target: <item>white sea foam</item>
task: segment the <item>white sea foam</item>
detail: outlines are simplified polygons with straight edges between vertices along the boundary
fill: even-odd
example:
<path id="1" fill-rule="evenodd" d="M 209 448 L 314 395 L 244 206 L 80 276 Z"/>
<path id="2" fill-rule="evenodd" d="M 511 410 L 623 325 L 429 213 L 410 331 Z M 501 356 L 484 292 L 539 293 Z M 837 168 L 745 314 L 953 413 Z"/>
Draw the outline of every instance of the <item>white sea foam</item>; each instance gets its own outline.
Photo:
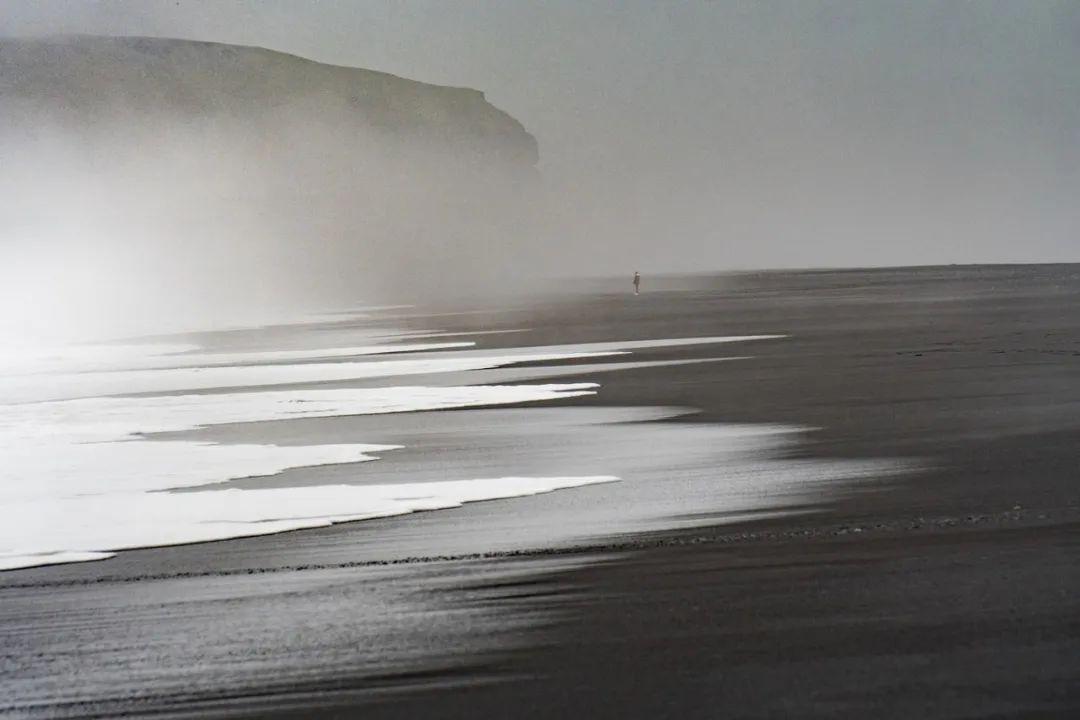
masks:
<path id="1" fill-rule="evenodd" d="M 177 359 L 177 367 L 111 372 L 58 373 L 47 376 L 29 376 L 0 377 L 0 403 L 11 403 L 137 393 L 186 391 L 216 388 L 256 387 L 278 385 L 367 379 L 372 378 L 489 369 L 517 363 L 559 361 L 619 355 L 638 349 L 726 343 L 780 338 L 776 335 L 728 336 L 541 346 L 492 350 L 463 350 L 422 358 L 351 362 L 215 365 L 207 367 L 190 367 L 187 360 Z M 255 354 L 245 354 L 250 361 Z"/>
<path id="2" fill-rule="evenodd" d="M 680 347 L 778 339 L 786 338 L 786 335 L 765 335 L 717 336 L 620 341 L 545 346 L 529 348 L 519 348 L 519 352 L 562 352 L 599 353 L 671 347 Z"/>
<path id="3" fill-rule="evenodd" d="M 200 346 L 187 343 L 157 343 L 153 344 L 86 344 L 46 345 L 0 344 L 0 378 L 11 378 L 16 376 L 79 372 L 122 368 L 162 362 L 161 358 L 167 355 L 196 351 Z"/>
<path id="4" fill-rule="evenodd" d="M 233 365 L 265 364 L 293 360 L 322 359 L 462 349 L 475 346 L 471 340 L 434 343 L 400 343 L 342 347 L 236 352 L 201 352 L 198 345 L 174 343 L 165 344 L 123 345 L 0 346 L 0 378 L 26 375 L 65 374 Z"/>
<path id="5" fill-rule="evenodd" d="M 12 503 L 4 508 L 5 521 L 0 527 L 0 570 L 66 562 L 102 559 L 119 550 L 270 534 L 346 522 L 456 507 L 468 502 L 525 496 L 617 480 L 611 476 L 581 477 L 513 477 L 428 483 L 377 485 L 339 485 L 251 490 L 229 489 L 195 493 L 120 493 Z"/>
<path id="6" fill-rule="evenodd" d="M 515 328 L 513 329 L 479 330 L 475 331 L 448 331 L 444 330 L 434 331 L 403 331 L 395 333 L 394 337 L 405 339 L 420 339 L 450 337 L 465 337 L 510 334 L 515 334 L 528 332 L 530 328 Z"/>
<path id="7" fill-rule="evenodd" d="M 286 447 L 255 445 L 230 445 L 138 439 L 135 434 L 173 432 L 208 425 L 333 416 L 388 413 L 532 402 L 573 397 L 593 393 L 595 384 L 581 383 L 554 385 L 434 387 L 401 387 L 362 389 L 305 390 L 150 397 L 114 397 L 20 404 L 0 408 L 0 453 L 5 459 L 0 471 L 0 504 L 30 497 L 63 497 L 81 494 L 135 490 L 148 491 L 210 483 L 234 477 L 272 474 L 291 467 L 370 460 L 370 453 L 392 450 L 396 446 L 351 444 Z"/>
<path id="8" fill-rule="evenodd" d="M 293 446 L 251 444 L 233 445 L 155 439 L 145 436 L 208 425 L 540 402 L 595 393 L 593 383 L 432 387 L 412 386 L 227 392 L 226 388 L 484 370 L 531 362 L 550 362 L 625 354 L 634 349 L 768 339 L 776 335 L 635 341 L 491 350 L 459 350 L 472 343 L 415 343 L 412 349 L 430 351 L 423 358 L 332 362 L 289 362 L 400 351 L 403 345 L 358 346 L 217 354 L 191 351 L 191 346 L 171 345 L 93 348 L 80 357 L 9 364 L 0 385 L 0 568 L 102 559 L 118 549 L 239 537 L 452 506 L 477 500 L 518 496 L 616 479 L 605 475 L 460 480 L 409 485 L 333 486 L 167 493 L 157 491 L 207 485 L 235 478 L 274 474 L 297 467 L 370 461 L 398 446 L 365 444 Z M 153 394 L 215 388 L 216 394 Z M 72 372 L 73 363 L 92 368 L 90 372 Z M 187 366 L 214 358 L 214 366 Z M 175 363 L 175 367 L 144 367 L 150 364 Z M 134 364 L 145 369 L 114 370 Z"/>
<path id="9" fill-rule="evenodd" d="M 117 554 L 113 552 L 66 552 L 62 551 L 50 553 L 44 552 L 21 556 L 16 554 L 10 555 L 0 554 L 0 570 L 9 570 L 50 565 L 86 562 L 105 560 L 113 557 Z"/>
<path id="10" fill-rule="evenodd" d="M 405 343 L 348 347 L 302 349 L 266 351 L 258 351 L 239 353 L 202 353 L 173 359 L 174 364 L 164 367 L 211 365 L 228 365 L 253 364 L 297 360 L 342 357 L 358 357 L 376 355 L 437 351 L 473 347 L 477 343 L 470 341 L 457 341 L 437 343 Z"/>
<path id="11" fill-rule="evenodd" d="M 569 360 L 618 354 L 613 352 L 597 353 L 565 353 L 457 356 L 441 355 L 424 359 L 268 365 L 194 367 L 95 373 L 65 374 L 0 379 L 0 403 L 13 403 L 140 393 L 160 393 L 225 388 L 252 387 L 364 379 L 487 369 L 515 363 Z"/>
<path id="12" fill-rule="evenodd" d="M 357 444 L 300 446 L 236 445 L 142 439 L 134 434 L 174 431 L 212 424 L 411 411 L 530 402 L 578 396 L 595 392 L 593 384 L 579 384 L 427 388 L 407 387 L 141 397 L 111 397 L 19 404 L 0 408 L 0 548 L 0 569 L 102 558 L 101 554 L 129 547 L 183 543 L 271 533 L 341 521 L 447 507 L 475 500 L 511 497 L 596 481 L 582 478 L 493 480 L 464 483 L 427 483 L 414 488 L 295 488 L 278 490 L 195 493 L 196 497 L 152 491 L 211 484 L 232 478 L 275 474 L 294 467 L 367 461 L 398 446 Z"/>

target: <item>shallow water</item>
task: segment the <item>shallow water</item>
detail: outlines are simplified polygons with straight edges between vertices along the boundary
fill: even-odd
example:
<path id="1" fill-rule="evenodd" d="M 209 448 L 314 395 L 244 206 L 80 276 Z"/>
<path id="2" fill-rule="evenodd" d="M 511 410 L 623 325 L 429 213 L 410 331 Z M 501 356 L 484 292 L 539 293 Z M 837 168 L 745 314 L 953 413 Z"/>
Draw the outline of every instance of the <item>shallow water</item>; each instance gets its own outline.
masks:
<path id="1" fill-rule="evenodd" d="M 435 425 L 455 429 L 464 451 L 451 456 L 414 432 L 405 442 L 373 443 L 356 434 L 331 442 L 334 419 L 561 400 L 596 393 L 597 383 L 477 385 L 491 378 L 469 374 L 526 364 L 515 381 L 565 374 L 593 374 L 665 364 L 629 362 L 560 367 L 562 363 L 601 357 L 625 357 L 635 350 L 778 339 L 774 336 L 736 336 L 642 340 L 485 350 L 471 341 L 414 344 L 417 331 L 387 342 L 387 331 L 357 328 L 358 339 L 381 337 L 379 344 L 297 348 L 293 340 L 311 327 L 299 324 L 278 327 L 275 338 L 280 345 L 241 351 L 171 342 L 145 345 L 94 346 L 51 351 L 36 369 L 28 362 L 9 364 L 0 386 L 0 448 L 6 460 L 0 476 L 0 570 L 110 558 L 119 550 L 245 537 L 458 506 L 468 502 L 527 496 L 617 481 L 621 472 L 640 472 L 651 466 L 632 451 L 644 446 L 639 425 L 607 426 L 614 421 L 660 420 L 666 415 L 642 408 L 637 416 L 582 414 L 580 409 L 533 415 L 527 409 L 497 417 L 498 435 L 461 426 L 464 415 L 433 414 Z M 643 526 L 642 512 L 664 523 L 685 510 L 679 503 L 628 493 L 622 502 L 593 505 L 587 513 L 568 505 L 537 522 L 514 522 L 515 531 L 504 537 L 506 548 L 528 542 L 555 543 L 591 533 L 630 530 Z M 735 436 L 770 436 L 786 430 L 672 426 L 648 429 L 647 434 L 669 448 L 664 465 L 676 473 L 684 458 L 696 463 L 698 449 L 717 442 L 729 453 L 738 445 Z M 422 460 L 377 476 L 363 475 L 358 467 L 405 448 L 421 453 Z M 330 423 L 318 435 L 274 434 L 268 422 L 290 427 L 315 417 Z M 245 441 L 207 435 L 196 439 L 179 437 L 185 432 L 221 426 L 248 428 Z M 444 379 L 429 386 L 400 383 L 413 374 Z M 467 551 L 435 539 L 428 552 Z M 346 383 L 381 378 L 383 387 L 352 387 Z M 481 531 L 489 550 L 501 550 L 495 536 Z M 500 454 L 509 439 L 524 451 Z M 368 359 L 387 354 L 411 354 L 407 359 Z M 201 489 L 205 491 L 163 495 L 162 490 Z M 388 423 L 368 426 L 373 435 Z M 683 488 L 698 495 L 704 488 Z"/>

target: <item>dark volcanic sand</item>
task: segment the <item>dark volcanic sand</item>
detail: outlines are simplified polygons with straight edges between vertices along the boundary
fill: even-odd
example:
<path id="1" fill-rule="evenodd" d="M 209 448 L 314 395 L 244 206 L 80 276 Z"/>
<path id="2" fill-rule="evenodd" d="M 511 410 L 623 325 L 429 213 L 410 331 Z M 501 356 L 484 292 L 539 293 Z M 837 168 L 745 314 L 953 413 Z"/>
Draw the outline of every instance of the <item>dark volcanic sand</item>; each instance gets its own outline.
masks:
<path id="1" fill-rule="evenodd" d="M 780 423 L 820 428 L 796 452 L 822 458 L 921 458 L 934 469 L 825 498 L 820 514 L 619 539 L 601 563 L 552 568 L 532 559 L 423 564 L 386 579 L 398 594 L 433 593 L 463 621 L 452 630 L 399 618 L 391 609 L 375 620 L 401 629 L 380 635 L 374 646 L 337 649 L 350 671 L 305 676 L 303 647 L 289 637 L 294 670 L 189 707 L 191 714 L 303 717 L 1075 717 L 1080 709 L 1080 266 L 940 268 L 771 274 L 701 281 L 695 290 L 655 292 L 643 294 L 577 297 L 526 312 L 460 316 L 461 328 L 531 327 L 528 338 L 492 335 L 485 346 L 731 334 L 789 333 L 784 343 L 754 345 L 755 362 L 634 370 L 605 375 L 602 394 L 579 404 L 698 406 L 711 421 Z M 364 568 L 336 568 L 318 580 L 351 592 Z M 73 609 L 84 606 L 90 593 L 126 593 L 121 587 L 67 587 Z M 144 568 L 164 553 L 212 554 L 211 546 L 145 552 Z M 701 350 L 675 348 L 646 354 L 650 360 L 702 355 Z M 516 564 L 518 577 L 490 579 L 483 568 Z M 148 641 L 175 642 L 180 629 L 146 630 Z M 342 622 L 314 608 L 303 622 L 318 626 Z M 152 711 L 171 703 L 148 698 L 119 708 Z M 5 582 L 46 577 L 48 570 L 6 574 Z M 78 634 L 99 620 L 68 621 Z M 69 712 L 116 714 L 76 704 Z"/>

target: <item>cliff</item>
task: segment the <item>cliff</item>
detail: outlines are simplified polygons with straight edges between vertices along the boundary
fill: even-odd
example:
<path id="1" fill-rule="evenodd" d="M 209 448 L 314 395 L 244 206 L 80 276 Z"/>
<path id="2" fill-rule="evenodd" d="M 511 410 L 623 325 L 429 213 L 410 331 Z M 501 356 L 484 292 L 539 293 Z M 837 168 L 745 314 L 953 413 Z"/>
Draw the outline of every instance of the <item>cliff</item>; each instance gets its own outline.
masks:
<path id="1" fill-rule="evenodd" d="M 110 294 L 110 308 L 147 305 L 144 299 L 155 295 L 184 310 L 284 306 L 362 298 L 439 296 L 484 287 L 516 287 L 542 245 L 535 236 L 537 143 L 518 121 L 490 104 L 480 91 L 421 83 L 380 72 L 327 65 L 264 49 L 183 40 L 78 36 L 0 41 L 0 266 L 36 265 L 23 278 L 40 278 L 27 287 L 82 287 L 81 298 Z M 68 313 L 72 304 L 61 298 L 55 306 Z M 0 267 L 0 285 L 11 284 Z"/>
<path id="2" fill-rule="evenodd" d="M 478 90 L 432 85 L 370 70 L 327 65 L 267 49 L 195 41 L 157 38 L 77 36 L 35 39 L 0 39 L 0 101 L 5 108 L 4 124 L 35 124 L 45 120 L 82 128 L 160 118 L 247 121 L 259 127 L 265 119 L 288 109 L 294 116 L 318 118 L 332 108 L 336 119 L 364 130 L 379 129 L 398 139 L 434 146 L 479 160 L 530 166 L 537 161 L 537 143 L 518 121 L 490 104 Z"/>

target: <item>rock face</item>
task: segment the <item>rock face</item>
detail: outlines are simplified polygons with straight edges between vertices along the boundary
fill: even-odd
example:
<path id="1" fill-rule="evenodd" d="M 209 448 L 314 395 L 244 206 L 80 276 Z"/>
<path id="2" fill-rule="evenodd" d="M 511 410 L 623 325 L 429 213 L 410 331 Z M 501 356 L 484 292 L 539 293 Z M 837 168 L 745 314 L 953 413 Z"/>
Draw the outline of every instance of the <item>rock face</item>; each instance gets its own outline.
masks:
<path id="1" fill-rule="evenodd" d="M 489 103 L 480 91 L 427 84 L 368 70 L 331 66 L 270 50 L 182 40 L 77 36 L 39 39 L 0 39 L 0 286 L 14 287 L 6 269 L 17 267 L 26 300 L 6 298 L 10 307 L 42 301 L 37 288 L 80 288 L 78 307 L 108 294 L 110 306 L 92 312 L 97 318 L 139 307 L 148 318 L 154 311 L 147 298 L 168 297 L 167 312 L 222 314 L 222 308 L 336 303 L 343 300 L 430 299 L 467 290 L 516 288 L 525 272 L 535 272 L 531 254 L 544 245 L 534 235 L 537 143 L 518 121 Z M 51 303 L 65 314 L 76 305 L 61 296 Z"/>
<path id="2" fill-rule="evenodd" d="M 123 112 L 129 121 L 159 117 L 246 120 L 254 123 L 287 109 L 314 117 L 331 109 L 360 130 L 380 129 L 393 136 L 472 156 L 477 160 L 531 166 L 537 162 L 537 143 L 517 120 L 488 103 L 481 91 L 427 84 L 369 70 L 326 65 L 287 54 L 259 48 L 161 38 L 76 36 L 38 39 L 0 39 L 0 100 L 7 108 L 5 123 L 39 122 L 43 115 L 54 121 L 86 127 L 114 121 Z"/>

